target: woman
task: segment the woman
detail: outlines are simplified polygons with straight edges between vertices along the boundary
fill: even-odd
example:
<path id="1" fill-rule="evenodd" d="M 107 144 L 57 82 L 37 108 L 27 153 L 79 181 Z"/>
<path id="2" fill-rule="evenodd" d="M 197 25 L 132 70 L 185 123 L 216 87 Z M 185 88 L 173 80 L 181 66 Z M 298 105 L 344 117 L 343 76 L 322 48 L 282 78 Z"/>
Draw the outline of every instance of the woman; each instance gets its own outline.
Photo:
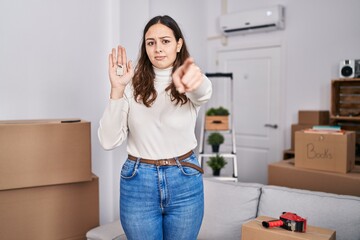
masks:
<path id="1" fill-rule="evenodd" d="M 110 101 L 101 119 L 98 134 L 100 142 L 105 149 L 112 149 L 120 145 L 127 137 L 127 144 L 128 158 L 121 169 L 120 192 L 120 220 L 128 240 L 159 240 L 164 239 L 189 240 L 196 239 L 201 225 L 204 210 L 202 171 L 192 150 L 197 146 L 194 130 L 197 116 L 200 106 L 208 101 L 212 92 L 211 82 L 202 74 L 199 68 L 190 57 L 181 31 L 177 23 L 170 16 L 158 16 L 151 19 L 145 27 L 138 63 L 134 71 L 132 61 L 127 61 L 126 51 L 121 45 L 109 55 L 109 76 L 111 84 Z"/>

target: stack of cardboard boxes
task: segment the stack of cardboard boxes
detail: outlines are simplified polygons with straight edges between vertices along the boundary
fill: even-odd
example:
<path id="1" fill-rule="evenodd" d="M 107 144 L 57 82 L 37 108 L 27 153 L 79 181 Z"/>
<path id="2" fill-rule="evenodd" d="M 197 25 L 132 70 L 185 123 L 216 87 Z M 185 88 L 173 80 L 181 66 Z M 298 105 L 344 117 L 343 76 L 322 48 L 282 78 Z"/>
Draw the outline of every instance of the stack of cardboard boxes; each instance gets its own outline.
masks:
<path id="1" fill-rule="evenodd" d="M 296 124 L 292 124 L 291 127 L 291 148 L 285 151 L 284 152 L 284 159 L 287 159 L 294 158 L 295 140 L 295 132 L 298 131 L 311 128 L 315 125 L 328 125 L 330 120 L 329 115 L 329 111 L 324 110 L 322 111 L 310 111 L 300 110 L 298 114 L 298 123 Z"/>
<path id="2" fill-rule="evenodd" d="M 23 120 L 21 121 L 0 121 L 0 239 L 32 239 L 43 240 L 56 239 L 69 239 L 73 240 L 84 239 L 87 231 L 99 225 L 99 202 L 98 179 L 91 171 L 91 135 L 90 122 L 79 120 Z"/>
<path id="3" fill-rule="evenodd" d="M 360 196 L 360 166 L 355 165 L 355 132 L 351 131 L 345 131 L 340 134 L 321 132 L 314 133 L 304 130 L 316 125 L 329 125 L 329 111 L 299 111 L 299 123 L 292 125 L 292 145 L 294 148 L 294 158 L 289 159 L 270 164 L 268 171 L 268 184 L 303 189 L 349 195 Z"/>

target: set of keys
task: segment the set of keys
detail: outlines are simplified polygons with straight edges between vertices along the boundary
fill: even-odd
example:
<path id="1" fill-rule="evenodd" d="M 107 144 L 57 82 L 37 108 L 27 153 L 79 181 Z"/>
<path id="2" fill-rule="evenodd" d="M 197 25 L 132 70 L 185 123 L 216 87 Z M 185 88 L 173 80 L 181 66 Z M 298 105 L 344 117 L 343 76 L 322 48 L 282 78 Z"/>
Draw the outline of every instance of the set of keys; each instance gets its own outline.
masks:
<path id="1" fill-rule="evenodd" d="M 116 70 L 116 75 L 121 76 L 124 74 L 124 70 L 122 65 L 120 64 L 119 64 Z"/>

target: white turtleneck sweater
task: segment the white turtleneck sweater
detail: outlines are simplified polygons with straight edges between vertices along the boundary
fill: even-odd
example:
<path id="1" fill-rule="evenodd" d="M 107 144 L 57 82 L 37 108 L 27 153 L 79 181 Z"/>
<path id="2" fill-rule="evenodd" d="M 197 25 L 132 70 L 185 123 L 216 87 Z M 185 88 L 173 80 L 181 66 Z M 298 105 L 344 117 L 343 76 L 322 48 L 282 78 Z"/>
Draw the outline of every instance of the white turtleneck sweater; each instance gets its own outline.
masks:
<path id="1" fill-rule="evenodd" d="M 171 83 L 172 68 L 161 70 L 154 67 L 155 75 L 155 88 L 158 95 L 154 103 L 148 108 L 141 102 L 137 103 L 133 96 L 133 90 L 130 84 L 125 89 L 124 97 L 116 100 L 111 99 L 101 118 L 98 133 L 99 140 L 104 149 L 109 150 L 121 145 L 127 137 L 127 149 L 128 153 L 134 156 L 150 159 L 163 159 L 181 155 L 193 149 L 197 146 L 197 141 L 195 135 L 195 129 L 196 119 L 201 105 L 205 103 L 210 99 L 212 92 L 212 86 L 210 81 L 204 74 L 204 80 L 200 86 L 195 90 L 186 94 L 190 101 L 183 105 L 177 105 L 171 101 L 169 92 L 165 92 L 165 88 Z"/>

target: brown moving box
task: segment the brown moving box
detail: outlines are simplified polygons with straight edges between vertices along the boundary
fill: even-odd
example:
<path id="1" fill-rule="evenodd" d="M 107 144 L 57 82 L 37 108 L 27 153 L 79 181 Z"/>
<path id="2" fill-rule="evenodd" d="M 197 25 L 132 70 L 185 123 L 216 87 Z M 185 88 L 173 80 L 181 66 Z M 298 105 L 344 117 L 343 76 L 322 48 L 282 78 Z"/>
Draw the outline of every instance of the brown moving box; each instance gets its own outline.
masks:
<path id="1" fill-rule="evenodd" d="M 269 164 L 268 169 L 268 185 L 274 185 L 302 189 L 315 191 L 319 191 L 338 194 L 347 195 L 360 196 L 360 166 L 356 166 L 351 172 L 345 174 L 343 173 L 334 173 L 330 172 L 306 169 L 296 168 L 294 165 L 294 159 L 287 160 Z"/>
<path id="2" fill-rule="evenodd" d="M 324 133 L 310 133 L 302 131 L 297 131 L 295 134 L 295 165 L 296 167 L 320 170 L 343 173 L 346 173 L 352 170 L 355 164 L 355 132 L 351 131 L 345 131 L 344 134 Z"/>
<path id="3" fill-rule="evenodd" d="M 307 225 L 307 229 L 305 233 L 288 231 L 282 228 L 264 228 L 262 225 L 262 221 L 274 220 L 274 218 L 263 216 L 259 216 L 259 217 L 242 225 L 242 235 L 241 239 L 244 240 L 336 240 L 336 232 L 333 230 L 317 227 Z"/>
<path id="4" fill-rule="evenodd" d="M 306 129 L 309 129 L 313 127 L 313 125 L 309 124 L 292 124 L 291 127 L 291 149 L 295 150 L 295 132 L 298 131 Z"/>
<path id="5" fill-rule="evenodd" d="M 40 186 L 76 182 L 87 181 L 91 180 L 91 136 L 90 122 L 85 121 L 75 122 L 61 123 L 61 120 L 22 120 L 18 121 L 0 121 L 0 190 L 28 187 Z"/>
<path id="6" fill-rule="evenodd" d="M 92 180 L 87 182 L 74 183 L 39 187 L 8 190 L 0 190 L 0 238 L 8 240 L 29 239 L 43 240 L 56 239 L 85 239 L 86 232 L 99 225 L 99 183 L 98 178 L 94 174 Z"/>
<path id="7" fill-rule="evenodd" d="M 298 113 L 298 123 L 301 124 L 320 125 L 328 125 L 330 121 L 330 113 L 329 111 L 319 110 L 300 110 Z"/>

